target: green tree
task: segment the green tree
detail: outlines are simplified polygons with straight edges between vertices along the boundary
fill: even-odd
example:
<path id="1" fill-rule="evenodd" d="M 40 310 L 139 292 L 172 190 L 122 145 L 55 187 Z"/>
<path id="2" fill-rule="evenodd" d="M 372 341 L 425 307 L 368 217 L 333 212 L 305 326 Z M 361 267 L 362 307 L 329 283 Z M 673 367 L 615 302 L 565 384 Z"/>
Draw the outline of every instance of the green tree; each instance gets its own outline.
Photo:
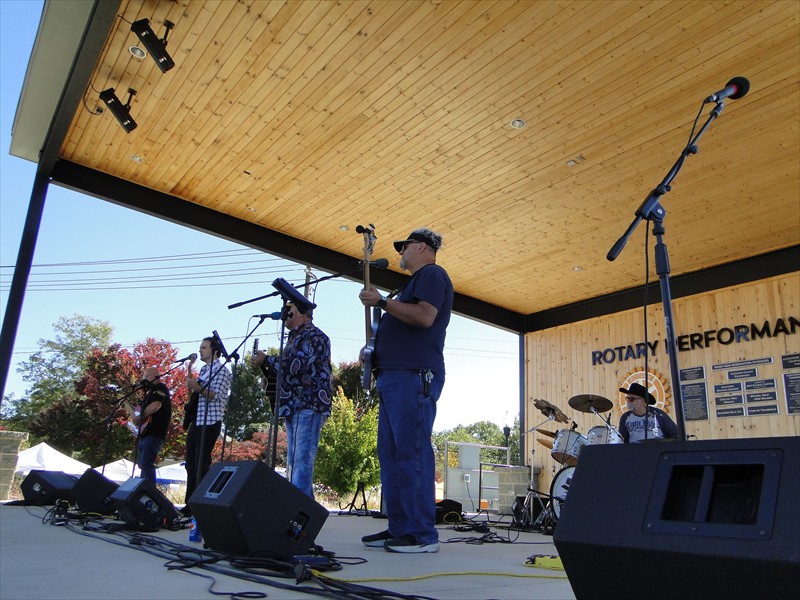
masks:
<path id="1" fill-rule="evenodd" d="M 4 399 L 2 416 L 8 421 L 9 426 L 24 431 L 29 431 L 32 423 L 43 411 L 62 401 L 73 397 L 75 393 L 74 383 L 86 369 L 88 355 L 93 348 L 104 348 L 110 344 L 113 328 L 109 323 L 89 317 L 74 315 L 70 317 L 60 317 L 53 327 L 55 334 L 54 339 L 39 339 L 38 350 L 32 354 L 28 360 L 21 362 L 17 369 L 22 375 L 23 380 L 30 385 L 26 397 L 16 399 L 8 396 Z"/>
<path id="2" fill-rule="evenodd" d="M 359 416 L 352 400 L 346 397 L 340 387 L 333 401 L 331 414 L 321 432 L 319 448 L 315 465 L 315 480 L 327 486 L 341 496 L 355 492 L 359 483 L 363 483 L 365 487 L 372 487 L 380 483 L 380 471 L 377 455 L 377 408 L 371 408 Z"/>
<path id="3" fill-rule="evenodd" d="M 482 421 L 469 425 L 459 425 L 452 429 L 433 433 L 432 442 L 434 446 L 436 462 L 437 480 L 443 481 L 445 442 L 462 442 L 493 446 L 505 447 L 505 436 L 501 427 L 491 421 Z M 509 436 L 510 464 L 519 464 L 519 420 L 517 416 Z M 502 464 L 506 464 L 506 451 L 499 449 L 482 449 L 480 455 L 481 462 Z M 450 446 L 448 454 L 449 468 L 455 468 L 458 463 L 458 450 L 456 446 Z"/>
<path id="4" fill-rule="evenodd" d="M 262 424 L 268 424 L 272 417 L 272 411 L 267 395 L 271 394 L 274 399 L 275 381 L 270 381 L 267 390 L 264 389 L 261 369 L 244 360 L 236 367 L 233 378 L 226 419 L 226 434 L 240 441 L 250 439 Z"/>
<path id="5" fill-rule="evenodd" d="M 369 395 L 364 393 L 362 385 L 362 371 L 361 364 L 357 361 L 351 362 L 343 361 L 333 368 L 332 386 L 334 390 L 341 388 L 343 395 L 352 400 L 355 408 L 359 414 L 363 413 L 373 408 L 377 407 L 378 401 L 377 391 L 373 382 Z"/>

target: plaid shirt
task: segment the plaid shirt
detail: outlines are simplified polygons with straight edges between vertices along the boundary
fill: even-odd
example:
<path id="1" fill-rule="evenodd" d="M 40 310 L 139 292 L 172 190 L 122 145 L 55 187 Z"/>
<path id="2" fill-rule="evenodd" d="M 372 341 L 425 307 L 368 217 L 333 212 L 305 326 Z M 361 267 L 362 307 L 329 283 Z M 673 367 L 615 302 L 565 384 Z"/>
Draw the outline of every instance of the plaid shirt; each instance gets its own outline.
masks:
<path id="1" fill-rule="evenodd" d="M 214 392 L 214 398 L 208 401 L 205 389 L 199 399 L 195 424 L 199 426 L 204 425 L 212 425 L 223 420 L 225 410 L 231 385 L 232 376 L 230 371 L 219 360 L 215 360 L 210 364 L 204 364 L 197 378 L 198 382 L 205 388 L 207 381 L 212 377 L 208 389 Z M 206 419 L 206 402 L 208 402 L 208 414 Z"/>

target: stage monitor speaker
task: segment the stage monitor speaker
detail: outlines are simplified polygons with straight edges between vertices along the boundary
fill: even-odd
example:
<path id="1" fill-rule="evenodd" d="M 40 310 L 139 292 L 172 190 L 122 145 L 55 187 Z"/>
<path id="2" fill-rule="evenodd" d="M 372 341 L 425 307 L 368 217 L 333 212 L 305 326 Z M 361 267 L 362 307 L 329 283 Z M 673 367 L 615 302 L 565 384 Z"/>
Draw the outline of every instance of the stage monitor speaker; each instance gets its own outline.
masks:
<path id="1" fill-rule="evenodd" d="M 73 490 L 74 501 L 82 513 L 92 513 L 106 515 L 111 515 L 115 513 L 116 509 L 111 496 L 119 487 L 117 483 L 110 480 L 94 469 L 90 468 L 78 479 Z"/>
<path id="2" fill-rule="evenodd" d="M 800 437 L 770 438 L 585 446 L 567 490 L 553 538 L 576 598 L 689 598 L 787 598 L 800 588 Z"/>
<path id="3" fill-rule="evenodd" d="M 463 507 L 461 503 L 450 499 L 444 499 L 436 503 L 435 520 L 436 524 L 448 524 L 457 523 L 462 520 Z"/>
<path id="4" fill-rule="evenodd" d="M 328 516 L 328 510 L 310 498 L 261 461 L 240 461 L 214 464 L 190 497 L 189 502 L 204 541 L 212 549 L 235 555 L 253 555 L 266 552 L 285 558 L 298 554 L 307 554 L 314 545 L 316 537 Z"/>
<path id="5" fill-rule="evenodd" d="M 74 500 L 73 490 L 78 480 L 77 476 L 67 474 L 61 471 L 31 470 L 21 484 L 21 489 L 26 505 L 54 505 L 57 500 L 64 500 L 72 504 Z"/>
<path id="6" fill-rule="evenodd" d="M 161 528 L 168 528 L 172 526 L 181 518 L 175 507 L 157 488 L 151 480 L 132 477 L 121 484 L 111 497 L 117 511 L 124 522 L 128 525 L 144 531 L 156 531 Z"/>

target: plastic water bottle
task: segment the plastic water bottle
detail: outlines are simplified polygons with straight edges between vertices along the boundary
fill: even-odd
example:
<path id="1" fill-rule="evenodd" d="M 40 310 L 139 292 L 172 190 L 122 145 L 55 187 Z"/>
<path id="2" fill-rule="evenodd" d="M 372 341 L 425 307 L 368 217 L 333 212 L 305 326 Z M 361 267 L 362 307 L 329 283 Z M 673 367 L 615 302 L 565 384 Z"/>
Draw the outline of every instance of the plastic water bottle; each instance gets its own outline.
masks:
<path id="1" fill-rule="evenodd" d="M 192 542 L 202 542 L 202 536 L 200 532 L 199 528 L 197 524 L 196 518 L 193 517 L 190 524 L 189 541 Z"/>

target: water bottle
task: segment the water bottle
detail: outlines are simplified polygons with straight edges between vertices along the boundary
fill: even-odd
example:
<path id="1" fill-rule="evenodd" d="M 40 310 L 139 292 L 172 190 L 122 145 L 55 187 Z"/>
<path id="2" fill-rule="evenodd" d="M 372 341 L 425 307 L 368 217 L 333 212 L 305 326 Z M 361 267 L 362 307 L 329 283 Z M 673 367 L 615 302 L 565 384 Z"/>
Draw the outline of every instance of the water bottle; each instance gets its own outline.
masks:
<path id="1" fill-rule="evenodd" d="M 192 542 L 202 542 L 202 536 L 200 532 L 199 528 L 197 524 L 196 518 L 193 517 L 190 524 L 189 541 Z"/>

